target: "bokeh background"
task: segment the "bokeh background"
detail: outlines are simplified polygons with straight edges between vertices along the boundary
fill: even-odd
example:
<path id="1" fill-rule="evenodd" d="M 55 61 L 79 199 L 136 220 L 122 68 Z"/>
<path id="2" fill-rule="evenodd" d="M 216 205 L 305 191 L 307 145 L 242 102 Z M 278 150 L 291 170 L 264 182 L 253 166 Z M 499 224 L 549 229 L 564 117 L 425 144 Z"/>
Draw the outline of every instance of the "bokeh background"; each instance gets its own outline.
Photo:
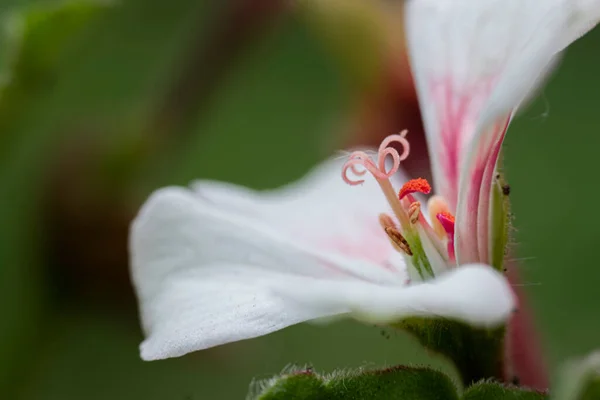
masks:
<path id="1" fill-rule="evenodd" d="M 400 333 L 345 321 L 327 327 L 302 325 L 258 339 L 228 345 L 173 360 L 147 363 L 139 360 L 137 347 L 141 339 L 134 296 L 128 280 L 126 240 L 128 225 L 142 201 L 155 188 L 169 184 L 185 184 L 196 177 L 222 179 L 260 188 L 272 188 L 297 178 L 336 149 L 359 144 L 376 144 L 381 137 L 407 127 L 416 150 L 407 167 L 414 173 L 428 175 L 419 116 L 403 48 L 401 2 L 366 0 L 306 0 L 302 2 L 271 0 L 195 0 L 33 1 L 1 0 L 0 5 L 0 399 L 50 400 L 87 399 L 243 399 L 252 379 L 270 377 L 290 363 L 311 363 L 319 371 L 361 366 L 372 367 L 411 363 L 433 365 L 453 372 L 446 362 L 424 352 L 413 340 Z M 553 374 L 563 361 L 600 346 L 599 289 L 600 212 L 594 209 L 599 199 L 600 121 L 600 30 L 575 43 L 541 94 L 512 125 L 505 146 L 505 162 L 514 213 L 513 252 L 540 331 L 542 347 Z"/>

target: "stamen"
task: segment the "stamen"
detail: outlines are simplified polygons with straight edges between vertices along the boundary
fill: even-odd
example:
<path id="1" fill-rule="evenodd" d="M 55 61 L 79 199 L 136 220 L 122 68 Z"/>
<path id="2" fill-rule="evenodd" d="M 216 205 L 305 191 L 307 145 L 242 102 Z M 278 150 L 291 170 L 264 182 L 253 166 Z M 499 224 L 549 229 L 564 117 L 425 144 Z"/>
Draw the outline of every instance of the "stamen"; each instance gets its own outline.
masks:
<path id="1" fill-rule="evenodd" d="M 416 224 L 418 222 L 420 213 L 420 202 L 416 201 L 410 204 L 408 211 L 410 221 L 412 224 Z"/>
<path id="2" fill-rule="evenodd" d="M 398 198 L 401 200 L 406 196 L 413 193 L 418 192 L 425 194 L 429 194 L 431 191 L 431 187 L 427 180 L 422 178 L 418 178 L 416 179 L 412 179 L 404 184 L 399 192 Z"/>
<path id="3" fill-rule="evenodd" d="M 398 251 L 402 252 L 410 256 L 414 255 L 413 254 L 410 248 L 410 246 L 406 240 L 397 228 L 393 220 L 389 215 L 385 214 L 380 214 L 379 219 L 380 223 L 391 242 L 392 246 Z"/>
<path id="4" fill-rule="evenodd" d="M 397 228 L 396 227 L 396 225 L 393 219 L 388 215 L 384 213 L 383 213 L 379 215 L 379 220 L 380 224 L 384 230 L 389 227 Z"/>
<path id="5" fill-rule="evenodd" d="M 455 224 L 455 217 L 451 214 L 448 212 L 441 212 L 436 215 L 437 220 L 438 220 L 445 231 L 448 235 L 453 237 L 454 236 Z"/>
<path id="6" fill-rule="evenodd" d="M 363 176 L 367 170 L 378 180 L 387 180 L 398 170 L 400 163 L 408 157 L 410 150 L 409 141 L 405 138 L 407 131 L 403 130 L 400 134 L 387 136 L 381 144 L 378 151 L 377 165 L 365 151 L 356 151 L 351 154 L 348 161 L 342 166 L 342 177 L 345 182 L 351 185 L 358 185 L 363 183 L 365 179 L 350 179 L 348 176 L 348 169 L 356 176 Z M 395 142 L 400 143 L 403 149 L 401 154 L 389 145 Z M 385 166 L 386 159 L 388 155 L 392 157 L 393 164 L 387 172 Z M 357 165 L 361 165 L 366 169 L 361 171 L 356 168 Z"/>
<path id="7" fill-rule="evenodd" d="M 434 195 L 429 199 L 428 204 L 428 210 L 433 228 L 437 236 L 441 239 L 445 238 L 447 236 L 447 232 L 438 220 L 437 215 L 441 213 L 446 213 L 450 214 L 450 210 L 448 205 L 444 198 L 438 195 Z"/>
<path id="8" fill-rule="evenodd" d="M 406 138 L 407 131 L 405 129 L 400 134 L 388 136 L 381 144 L 378 151 L 378 160 L 377 165 L 373 160 L 366 152 L 362 151 L 353 152 L 346 163 L 342 166 L 342 177 L 345 182 L 351 185 L 358 185 L 364 182 L 364 179 L 352 179 L 347 176 L 349 170 L 358 176 L 362 176 L 367 170 L 374 176 L 393 212 L 403 229 L 410 229 L 411 225 L 408 217 L 389 178 L 399 169 L 400 163 L 408 157 L 410 149 L 409 144 Z M 384 229 L 390 238 L 394 247 L 408 254 L 413 255 L 408 242 L 404 239 L 389 217 L 384 217 L 379 219 Z M 397 150 L 388 146 L 395 142 L 399 143 L 403 146 L 402 154 L 399 154 Z M 385 167 L 386 159 L 388 155 L 392 157 L 392 164 L 388 171 Z M 365 170 L 357 170 L 357 165 L 361 165 Z"/>
<path id="9" fill-rule="evenodd" d="M 409 256 L 412 256 L 413 254 L 407 241 L 397 229 L 390 227 L 384 229 L 389 238 L 392 244 L 397 250 L 405 253 Z"/>
<path id="10" fill-rule="evenodd" d="M 437 219 L 447 234 L 448 239 L 447 246 L 448 255 L 451 260 L 455 260 L 454 240 L 455 228 L 455 219 L 453 215 L 448 212 L 441 212 L 436 215 Z"/>

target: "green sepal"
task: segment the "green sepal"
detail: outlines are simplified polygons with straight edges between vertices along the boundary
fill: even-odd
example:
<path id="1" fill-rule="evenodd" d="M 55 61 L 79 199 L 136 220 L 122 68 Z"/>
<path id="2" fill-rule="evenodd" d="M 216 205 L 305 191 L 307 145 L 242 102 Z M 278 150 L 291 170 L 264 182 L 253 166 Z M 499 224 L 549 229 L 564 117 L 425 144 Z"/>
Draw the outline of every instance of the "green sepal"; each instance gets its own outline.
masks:
<path id="1" fill-rule="evenodd" d="M 578 400 L 600 400 L 600 377 L 595 376 L 593 379 L 588 380 Z"/>
<path id="2" fill-rule="evenodd" d="M 492 186 L 490 216 L 490 224 L 491 233 L 490 237 L 491 259 L 491 265 L 499 271 L 503 271 L 504 267 L 504 258 L 506 253 L 509 238 L 510 218 L 510 202 L 509 198 L 510 188 L 501 172 L 496 172 Z"/>
<path id="3" fill-rule="evenodd" d="M 325 399 L 330 400 L 404 400 L 408 399 L 423 400 L 459 400 L 456 388 L 449 377 L 438 371 L 427 368 L 400 366 L 381 370 L 363 370 L 336 372 L 321 377 L 311 370 L 302 370 L 282 375 L 259 384 L 260 388 L 258 395 L 250 395 L 248 399 L 265 400 L 302 400 L 306 399 L 315 400 Z"/>
<path id="4" fill-rule="evenodd" d="M 460 322 L 441 319 L 433 319 L 412 317 L 392 325 L 413 334 L 424 347 L 446 357 L 453 362 L 460 374 L 465 386 L 482 379 L 491 378 L 503 379 L 504 345 L 505 328 L 485 329 L 476 328 Z"/>
<path id="5" fill-rule="evenodd" d="M 596 352 L 586 358 L 568 363 L 562 370 L 555 387 L 552 392 L 552 400 L 600 400 L 600 352 Z"/>
<path id="6" fill-rule="evenodd" d="M 509 385 L 505 385 L 500 383 L 482 381 L 470 386 L 463 394 L 462 400 L 541 400 L 550 399 L 547 393 Z"/>

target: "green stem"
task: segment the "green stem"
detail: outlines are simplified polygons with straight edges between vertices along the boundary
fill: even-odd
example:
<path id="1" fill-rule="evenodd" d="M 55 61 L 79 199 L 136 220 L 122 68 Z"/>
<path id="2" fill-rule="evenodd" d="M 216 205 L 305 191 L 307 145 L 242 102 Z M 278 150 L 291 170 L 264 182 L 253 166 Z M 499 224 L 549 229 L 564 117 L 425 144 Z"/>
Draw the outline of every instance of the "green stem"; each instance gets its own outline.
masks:
<path id="1" fill-rule="evenodd" d="M 445 356 L 452 361 L 460 373 L 463 384 L 467 386 L 483 379 L 494 379 L 501 382 L 505 381 L 504 370 L 504 340 L 505 328 L 487 329 L 478 329 L 459 322 L 437 319 L 410 318 L 394 325 L 407 331 L 415 336 L 423 346 L 430 350 Z"/>

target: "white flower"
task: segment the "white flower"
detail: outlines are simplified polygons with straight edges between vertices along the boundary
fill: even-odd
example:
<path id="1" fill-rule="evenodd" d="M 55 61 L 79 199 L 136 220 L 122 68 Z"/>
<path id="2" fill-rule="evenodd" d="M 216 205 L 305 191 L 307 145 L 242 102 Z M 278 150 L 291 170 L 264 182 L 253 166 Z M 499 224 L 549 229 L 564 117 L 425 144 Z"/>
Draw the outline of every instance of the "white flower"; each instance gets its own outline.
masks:
<path id="1" fill-rule="evenodd" d="M 410 315 L 448 316 L 472 322 L 495 323 L 503 320 L 512 307 L 510 290 L 499 274 L 490 269 L 475 267 L 458 269 L 438 280 L 407 287 L 407 272 L 403 256 L 393 248 L 378 221 L 378 214 L 387 209 L 384 197 L 372 180 L 359 188 L 351 188 L 340 179 L 341 162 L 332 160 L 318 168 L 302 181 L 277 191 L 262 193 L 215 182 L 198 182 L 195 192 L 181 188 L 164 188 L 153 194 L 141 210 L 132 227 L 131 246 L 133 280 L 139 296 L 144 327 L 147 338 L 140 348 L 144 359 L 165 358 L 233 341 L 259 336 L 305 320 L 350 313 L 372 322 L 384 322 Z"/>
<path id="2" fill-rule="evenodd" d="M 514 307 L 514 297 L 505 277 L 490 266 L 495 245 L 492 194 L 499 148 L 514 110 L 542 79 L 557 53 L 597 21 L 599 1 L 531 0 L 414 0 L 407 2 L 406 19 L 411 58 L 427 132 L 437 193 L 425 207 L 418 199 L 418 192 L 430 193 L 427 181 L 404 179 L 398 165 L 410 153 L 405 133 L 391 136 L 381 145 L 376 161 L 363 152 L 354 152 L 346 162 L 330 159 L 300 181 L 277 190 L 258 192 L 226 183 L 199 181 L 190 189 L 172 187 L 161 189 L 149 198 L 132 225 L 130 243 L 132 277 L 137 292 L 146 339 L 141 346 L 142 359 L 150 360 L 171 357 L 237 340 L 261 336 L 299 322 L 348 315 L 363 321 L 386 324 L 410 316 L 451 318 L 480 326 L 494 326 L 504 322 Z M 368 171 L 374 176 L 355 181 L 346 176 L 352 173 L 362 175 Z M 404 150 L 401 155 L 387 145 L 399 141 Z"/>

